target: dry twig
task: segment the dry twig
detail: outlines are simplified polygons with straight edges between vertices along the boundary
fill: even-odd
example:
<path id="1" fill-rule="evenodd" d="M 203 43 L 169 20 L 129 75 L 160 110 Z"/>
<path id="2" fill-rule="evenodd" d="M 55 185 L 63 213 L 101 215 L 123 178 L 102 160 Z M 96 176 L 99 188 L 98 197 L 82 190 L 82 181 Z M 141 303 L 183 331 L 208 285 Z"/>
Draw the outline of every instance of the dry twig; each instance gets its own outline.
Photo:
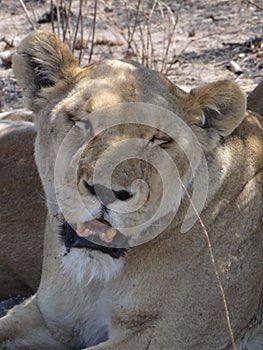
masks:
<path id="1" fill-rule="evenodd" d="M 220 290 L 224 308 L 227 326 L 231 340 L 233 350 L 237 350 L 237 346 L 236 346 L 232 328 L 229 315 L 229 311 L 227 303 L 226 296 L 224 290 L 219 273 L 218 269 L 217 268 L 214 255 L 213 250 L 209 236 L 209 235 L 203 221 L 200 216 L 196 207 L 192 200 L 192 199 L 188 191 L 180 178 L 181 177 L 178 177 L 179 181 L 185 192 L 188 199 L 189 199 L 191 206 L 192 206 L 200 224 L 206 239 L 209 252 L 213 268 L 217 281 Z"/>
<path id="2" fill-rule="evenodd" d="M 75 26 L 75 29 L 72 42 L 71 47 L 71 51 L 74 52 L 76 45 L 77 37 L 79 29 L 80 22 L 82 21 L 82 12 L 83 0 L 80 0 L 78 16 L 77 17 L 77 22 Z"/>
<path id="3" fill-rule="evenodd" d="M 33 21 L 32 21 L 28 11 L 23 0 L 19 0 L 20 3 L 27 18 L 33 29 L 34 30 L 36 30 L 36 27 Z"/>
<path id="4" fill-rule="evenodd" d="M 150 69 L 155 69 L 167 74 L 172 67 L 171 56 L 175 56 L 172 50 L 175 34 L 175 29 L 178 20 L 178 16 L 175 16 L 171 8 L 166 2 L 159 0 L 154 0 L 149 9 L 141 0 L 137 0 L 136 4 L 129 2 L 126 0 L 125 3 L 126 18 L 125 29 L 119 21 L 114 18 L 114 15 L 106 13 L 106 17 L 110 24 L 110 27 L 114 29 L 114 33 L 118 33 L 126 43 L 126 50 L 123 57 L 129 58 L 133 56 L 137 56 L 137 60 Z M 155 43 L 159 40 L 158 36 L 163 35 L 162 41 L 163 43 L 163 50 L 157 52 Z M 154 21 L 155 16 L 161 17 L 161 19 L 156 26 Z"/>
<path id="5" fill-rule="evenodd" d="M 92 34 L 91 45 L 89 57 L 89 63 L 91 62 L 92 58 L 94 45 L 95 39 L 96 19 L 97 21 L 97 0 L 94 0 L 94 12 L 93 17 Z"/>
<path id="6" fill-rule="evenodd" d="M 262 10 L 263 10 L 263 6 L 260 5 L 250 0 L 247 0 L 247 2 L 253 6 L 254 6 L 259 9 Z"/>

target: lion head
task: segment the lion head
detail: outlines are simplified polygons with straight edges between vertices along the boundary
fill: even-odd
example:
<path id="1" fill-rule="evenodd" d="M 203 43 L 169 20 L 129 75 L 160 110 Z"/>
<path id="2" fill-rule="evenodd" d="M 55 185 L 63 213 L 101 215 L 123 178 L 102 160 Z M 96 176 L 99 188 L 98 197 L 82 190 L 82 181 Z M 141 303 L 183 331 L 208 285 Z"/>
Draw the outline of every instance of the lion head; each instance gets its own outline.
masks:
<path id="1" fill-rule="evenodd" d="M 72 226 L 79 236 L 87 238 L 99 244 L 117 247 L 136 245 L 153 238 L 167 227 L 171 222 L 181 220 L 179 208 L 184 195 L 182 185 L 194 192 L 193 179 L 199 176 L 198 193 L 199 206 L 203 207 L 206 197 L 206 165 L 204 161 L 204 154 L 214 151 L 221 140 L 231 134 L 243 119 L 245 110 L 245 97 L 236 84 L 226 81 L 209 84 L 186 93 L 174 85 L 161 74 L 148 70 L 136 63 L 128 61 L 106 60 L 80 68 L 69 50 L 51 34 L 39 31 L 24 39 L 14 58 L 14 70 L 20 84 L 23 88 L 26 105 L 38 114 L 37 121 L 36 160 L 45 190 L 49 209 L 53 213 L 62 213 L 66 221 Z M 200 199 L 201 192 L 204 198 Z"/>

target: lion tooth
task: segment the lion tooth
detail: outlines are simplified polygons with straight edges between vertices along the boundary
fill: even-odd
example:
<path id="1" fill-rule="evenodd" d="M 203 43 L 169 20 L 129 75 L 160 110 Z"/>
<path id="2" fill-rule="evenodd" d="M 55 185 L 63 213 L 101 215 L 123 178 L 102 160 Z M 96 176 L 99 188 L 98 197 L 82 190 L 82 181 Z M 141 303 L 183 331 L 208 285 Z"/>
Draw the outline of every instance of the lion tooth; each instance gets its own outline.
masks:
<path id="1" fill-rule="evenodd" d="M 81 233 L 80 234 L 84 232 L 86 230 L 87 226 L 85 223 L 78 223 L 77 226 L 77 232 Z"/>
<path id="2" fill-rule="evenodd" d="M 111 241 L 115 236 L 117 233 L 116 229 L 112 228 L 108 228 L 106 231 L 106 236 L 107 240 Z"/>

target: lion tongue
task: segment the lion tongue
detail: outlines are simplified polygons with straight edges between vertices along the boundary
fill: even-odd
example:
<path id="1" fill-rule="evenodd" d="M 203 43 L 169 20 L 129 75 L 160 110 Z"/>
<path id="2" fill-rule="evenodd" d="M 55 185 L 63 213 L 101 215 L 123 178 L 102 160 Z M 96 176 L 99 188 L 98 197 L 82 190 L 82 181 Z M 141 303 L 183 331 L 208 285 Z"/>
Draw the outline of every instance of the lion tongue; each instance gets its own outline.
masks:
<path id="1" fill-rule="evenodd" d="M 112 228 L 108 222 L 104 220 L 98 220 L 96 219 L 91 221 L 77 224 L 77 231 L 76 231 L 79 237 L 87 237 L 91 235 L 98 234 L 99 234 L 101 240 L 102 240 L 108 243 L 112 242 L 113 238 L 114 238 L 117 232 L 114 228 Z"/>

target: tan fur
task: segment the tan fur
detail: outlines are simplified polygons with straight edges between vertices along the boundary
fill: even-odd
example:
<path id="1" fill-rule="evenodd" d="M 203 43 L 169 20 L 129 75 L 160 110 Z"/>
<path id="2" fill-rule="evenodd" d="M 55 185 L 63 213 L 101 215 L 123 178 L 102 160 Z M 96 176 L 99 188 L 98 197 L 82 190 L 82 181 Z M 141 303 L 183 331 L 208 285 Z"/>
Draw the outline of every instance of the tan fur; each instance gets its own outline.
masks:
<path id="1" fill-rule="evenodd" d="M 262 116 L 263 114 L 263 80 L 250 94 L 248 97 L 247 106 L 248 109 Z"/>
<path id="2" fill-rule="evenodd" d="M 226 294 L 234 336 L 239 349 L 250 350 L 262 349 L 262 290 L 263 274 L 262 257 L 263 237 L 262 232 L 263 128 L 261 119 L 252 114 L 245 115 L 245 97 L 236 84 L 229 82 L 218 82 L 194 89 L 187 95 L 160 74 L 146 69 L 134 62 L 105 61 L 80 69 L 67 49 L 52 34 L 37 32 L 28 36 L 21 44 L 14 58 L 14 70 L 20 84 L 24 89 L 25 103 L 37 113 L 36 161 L 46 195 L 48 210 L 45 233 L 44 263 L 41 283 L 36 295 L 21 306 L 16 307 L 0 321 L 0 333 L 1 349 L 81 349 L 88 348 L 96 350 L 161 349 L 190 350 L 231 349 L 231 342 L 227 328 L 222 300 L 202 229 L 198 222 L 185 233 L 181 233 L 181 225 L 189 204 L 186 196 L 182 198 L 179 211 L 168 228 L 154 239 L 128 250 L 126 256 L 116 260 L 101 252 L 72 249 L 66 256 L 59 234 L 59 209 L 54 188 L 54 171 L 56 158 L 62 141 L 73 125 L 93 111 L 100 113 L 100 108 L 124 102 L 142 102 L 163 107 L 175 113 L 187 123 L 197 137 L 205 152 L 209 171 L 209 183 L 207 201 L 201 215 L 209 233 L 217 265 Z M 148 141 L 160 131 L 145 127 L 127 127 L 123 125 L 117 127 L 114 132 L 99 136 L 87 147 L 78 172 L 78 190 L 85 204 L 96 210 L 98 203 L 83 186 L 83 179 L 89 180 L 93 172 L 92 163 L 98 159 L 100 150 L 113 145 L 119 139 L 137 137 Z M 112 186 L 126 189 L 130 180 L 143 176 L 153 188 L 153 201 L 161 196 L 158 178 L 149 166 L 142 167 L 139 159 L 119 166 L 112 179 Z M 189 163 L 175 142 L 170 142 L 165 149 L 177 163 L 182 177 L 186 174 Z M 72 183 L 68 182 L 67 191 L 73 222 L 78 223 L 85 215 L 74 198 Z M 129 224 L 146 215 L 149 203 L 130 219 Z M 78 149 L 78 139 L 74 138 L 69 149 Z M 117 216 L 113 219 L 126 221 L 125 216 Z M 123 110 L 124 115 L 130 110 L 128 105 Z M 161 115 L 159 129 L 164 127 Z M 191 193 L 190 180 L 187 187 Z"/>
<path id="3" fill-rule="evenodd" d="M 0 220 L 1 224 L 0 231 L 0 243 L 1 247 L 0 262 L 0 299 L 2 300 L 13 294 L 25 295 L 29 296 L 36 291 L 40 280 L 43 250 L 43 237 L 45 217 L 45 202 L 41 184 L 34 161 L 34 140 L 36 135 L 34 125 L 24 120 L 32 120 L 32 114 L 28 111 L 18 111 L 14 112 L 0 113 L 0 160 L 1 164 L 0 169 L 1 188 L 0 201 Z"/>
<path id="4" fill-rule="evenodd" d="M 0 119 L 1 121 L 5 120 L 14 121 L 19 122 L 17 121 L 32 122 L 33 124 L 34 120 L 34 115 L 31 111 L 24 109 L 19 109 L 17 110 L 4 112 L 0 113 Z M 31 143 L 30 144 L 31 146 Z"/>

